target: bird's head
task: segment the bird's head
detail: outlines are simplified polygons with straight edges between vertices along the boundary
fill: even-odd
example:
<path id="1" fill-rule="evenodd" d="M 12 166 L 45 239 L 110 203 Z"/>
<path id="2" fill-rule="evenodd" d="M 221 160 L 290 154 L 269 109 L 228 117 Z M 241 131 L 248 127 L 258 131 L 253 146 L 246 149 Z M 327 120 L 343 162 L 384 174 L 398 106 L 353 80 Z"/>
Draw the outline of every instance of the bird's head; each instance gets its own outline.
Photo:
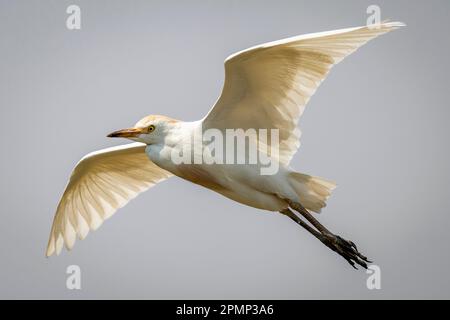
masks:
<path id="1" fill-rule="evenodd" d="M 106 137 L 122 138 L 126 138 L 134 141 L 141 142 L 148 144 L 154 144 L 163 143 L 170 130 L 178 123 L 178 120 L 173 119 L 165 116 L 157 115 L 150 115 L 138 121 L 134 127 L 120 130 L 111 133 Z"/>

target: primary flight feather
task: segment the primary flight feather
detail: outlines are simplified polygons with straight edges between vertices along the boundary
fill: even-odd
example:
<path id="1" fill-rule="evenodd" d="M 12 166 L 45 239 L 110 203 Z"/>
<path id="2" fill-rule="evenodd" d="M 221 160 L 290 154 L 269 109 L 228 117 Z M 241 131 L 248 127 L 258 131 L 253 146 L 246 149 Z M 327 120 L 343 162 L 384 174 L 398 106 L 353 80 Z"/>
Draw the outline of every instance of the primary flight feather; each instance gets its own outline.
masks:
<path id="1" fill-rule="evenodd" d="M 173 175 L 177 176 L 210 189 L 238 202 L 260 209 L 281 212 L 306 229 L 330 248 L 342 256 L 352 265 L 358 264 L 365 267 L 368 260 L 358 251 L 353 243 L 333 234 L 312 216 L 311 211 L 318 212 L 326 205 L 326 200 L 335 186 L 332 181 L 295 172 L 288 165 L 300 145 L 300 131 L 297 125 L 307 103 L 332 67 L 371 39 L 402 26 L 398 21 L 370 26 L 365 26 L 299 36 L 259 45 L 234 54 L 225 60 L 225 80 L 222 93 L 214 106 L 203 119 L 193 122 L 183 122 L 163 116 L 148 116 L 141 120 L 132 128 L 116 131 L 108 136 L 127 138 L 137 142 L 126 145 L 106 149 L 86 155 L 76 166 L 58 206 L 51 230 L 46 255 L 59 254 L 64 245 L 68 250 L 73 247 L 76 237 L 83 239 L 89 231 L 97 228 L 118 209 L 140 193 Z M 228 129 L 278 129 L 279 151 L 275 158 L 280 167 L 275 175 L 261 175 L 258 170 L 260 166 L 241 164 L 176 164 L 171 157 L 174 150 L 190 143 L 191 133 L 199 128 L 203 130 L 216 129 L 223 132 Z M 271 147 L 272 141 L 263 141 L 257 136 L 257 142 Z"/>

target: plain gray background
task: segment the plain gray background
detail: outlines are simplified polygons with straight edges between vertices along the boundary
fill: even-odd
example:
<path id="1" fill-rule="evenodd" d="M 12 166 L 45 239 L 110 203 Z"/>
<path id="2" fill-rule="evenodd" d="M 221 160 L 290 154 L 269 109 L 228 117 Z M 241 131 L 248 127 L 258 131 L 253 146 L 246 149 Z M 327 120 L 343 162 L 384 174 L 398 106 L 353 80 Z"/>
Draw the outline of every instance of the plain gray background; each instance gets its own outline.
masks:
<path id="1" fill-rule="evenodd" d="M 446 1 L 189 1 L 0 1 L 0 131 L 1 153 L 0 298 L 139 298 L 152 299 L 175 298 L 297 299 L 310 298 L 450 298 L 449 208 L 450 204 L 448 73 L 450 3 Z M 164 182 L 132 201 L 84 241 L 78 241 L 72 252 L 46 259 L 44 253 L 55 208 L 74 165 L 85 153 L 126 142 L 105 138 L 106 133 L 132 125 L 146 114 L 165 114 L 182 120 L 195 120 L 204 116 L 220 94 L 223 78 L 223 60 L 230 54 L 254 45 L 295 35 L 366 24 L 366 9 L 371 3 L 381 6 L 382 19 L 403 20 L 407 27 L 374 40 L 336 67 L 311 100 L 301 120 L 302 145 L 291 165 L 300 171 L 336 180 L 339 185 L 319 219 L 335 232 L 356 242 L 362 250 L 382 268 L 382 290 L 366 289 L 367 274 L 363 270 L 355 271 L 345 261 L 287 218 L 238 204 L 207 190 L 176 178 Z M 66 7 L 71 4 L 80 5 L 82 13 L 82 30 L 70 32 L 66 27 Z M 66 290 L 66 267 L 72 264 L 80 265 L 82 272 L 82 291 Z"/>

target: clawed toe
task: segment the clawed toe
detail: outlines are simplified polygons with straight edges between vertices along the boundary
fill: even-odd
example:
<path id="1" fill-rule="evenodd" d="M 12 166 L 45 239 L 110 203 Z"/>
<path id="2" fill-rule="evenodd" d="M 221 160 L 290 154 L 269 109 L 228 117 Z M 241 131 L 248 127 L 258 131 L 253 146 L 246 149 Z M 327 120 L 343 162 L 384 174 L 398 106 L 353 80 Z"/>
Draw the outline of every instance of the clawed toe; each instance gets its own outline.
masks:
<path id="1" fill-rule="evenodd" d="M 357 269 L 356 265 L 359 265 L 366 269 L 368 268 L 367 263 L 372 263 L 365 256 L 358 251 L 356 245 L 352 241 L 346 240 L 339 236 L 329 234 L 323 236 L 322 241 L 327 246 L 334 251 L 340 255 L 353 267 Z"/>
<path id="2" fill-rule="evenodd" d="M 367 263 L 372 263 L 362 254 L 358 250 L 356 245 L 351 241 L 345 239 L 332 233 L 315 219 L 301 204 L 287 200 L 289 206 L 302 215 L 311 225 L 308 224 L 290 210 L 288 208 L 281 211 L 280 212 L 290 218 L 309 232 L 328 247 L 340 255 L 353 267 L 357 269 L 356 265 L 359 265 L 366 269 L 368 268 Z"/>

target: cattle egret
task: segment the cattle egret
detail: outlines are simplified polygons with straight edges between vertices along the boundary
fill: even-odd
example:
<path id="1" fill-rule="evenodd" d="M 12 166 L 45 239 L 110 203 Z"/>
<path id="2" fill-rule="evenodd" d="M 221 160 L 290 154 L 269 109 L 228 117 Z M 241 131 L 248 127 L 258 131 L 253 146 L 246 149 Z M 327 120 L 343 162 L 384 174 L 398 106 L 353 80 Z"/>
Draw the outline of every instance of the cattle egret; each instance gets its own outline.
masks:
<path id="1" fill-rule="evenodd" d="M 344 239 L 334 234 L 317 221 L 312 212 L 320 212 L 336 184 L 325 179 L 296 172 L 288 165 L 299 146 L 300 131 L 297 127 L 298 121 L 307 103 L 331 68 L 368 41 L 380 35 L 403 26 L 401 22 L 386 22 L 380 24 L 298 36 L 256 46 L 232 55 L 225 60 L 225 81 L 221 95 L 207 115 L 199 121 L 185 122 L 172 119 L 168 117 L 151 115 L 140 120 L 134 127 L 113 132 L 107 136 L 127 138 L 135 142 L 126 145 L 104 149 L 87 155 L 75 167 L 57 208 L 50 234 L 46 255 L 59 254 L 64 246 L 69 250 L 74 246 L 76 238 L 84 239 L 90 230 L 95 230 L 119 208 L 145 190 L 174 175 L 217 192 L 233 200 L 256 208 L 281 213 L 297 223 L 342 257 L 354 267 L 358 265 L 367 268 L 368 259 L 359 252 L 353 242 Z M 202 133 L 209 129 L 224 132 L 229 129 L 278 129 L 278 142 L 262 140 L 262 136 L 257 136 L 258 150 L 272 155 L 271 147 L 277 142 L 278 152 L 272 154 L 279 169 L 273 174 L 261 174 L 262 164 L 210 162 L 179 163 L 173 162 L 174 149 L 178 155 L 185 145 L 191 145 L 193 132 L 200 129 Z"/>

